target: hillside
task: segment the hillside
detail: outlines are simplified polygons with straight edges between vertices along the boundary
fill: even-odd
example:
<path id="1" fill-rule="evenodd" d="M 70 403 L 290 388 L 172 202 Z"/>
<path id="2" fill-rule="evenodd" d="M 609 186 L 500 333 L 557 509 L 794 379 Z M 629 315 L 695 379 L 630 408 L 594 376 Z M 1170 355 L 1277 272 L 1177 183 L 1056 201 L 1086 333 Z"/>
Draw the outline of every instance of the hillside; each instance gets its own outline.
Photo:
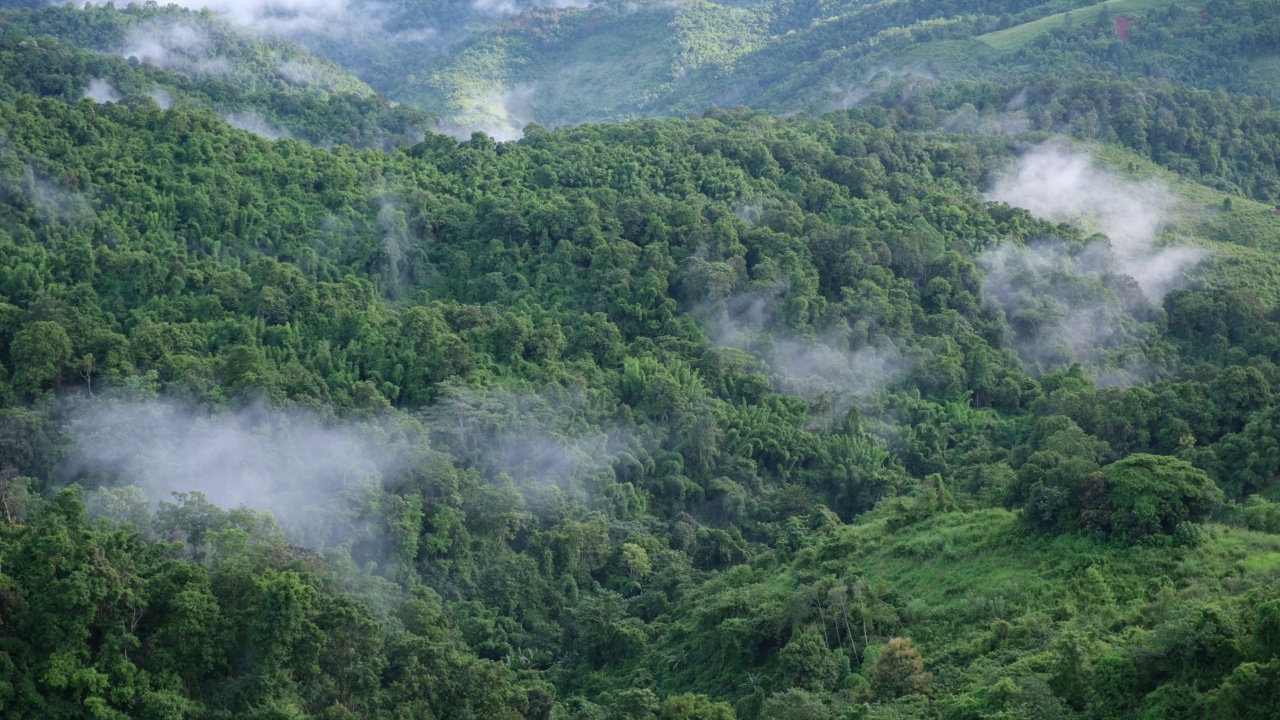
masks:
<path id="1" fill-rule="evenodd" d="M 232 125 L 269 138 L 291 137 L 322 145 L 341 143 L 361 147 L 389 147 L 414 143 L 437 124 L 433 116 L 379 96 L 349 73 L 309 54 L 304 47 L 278 40 L 261 41 L 238 32 L 216 16 L 191 14 L 175 8 L 120 12 L 108 6 L 79 10 L 70 7 L 0 12 L 5 35 L 0 41 L 0 70 L 8 82 L 0 90 L 10 101 L 22 92 L 74 102 L 86 97 L 97 102 L 137 103 L 146 97 L 165 108 L 176 105 L 210 110 Z"/>
<path id="2" fill-rule="evenodd" d="M 15 8 L 0 12 L 0 574 L 0 718 L 200 719 L 876 720 L 1269 720 L 1280 715 L 1280 116 L 1265 85 L 1273 3 L 1217 0 L 1196 7 L 1152 1 L 693 3 L 534 8 L 520 4 L 226 5 L 227 17 L 175 7 Z M 198 32 L 172 56 L 123 52 L 121 39 L 161 22 Z"/>
<path id="3" fill-rule="evenodd" d="M 279 37 L 254 34 L 211 12 L 189 12 L 176 6 L 158 7 L 155 3 L 118 10 L 113 5 L 87 5 L 84 9 L 70 5 L 19 9 L 0 4 L 7 12 L 0 16 L 0 26 L 8 35 L 17 32 L 33 37 L 50 36 L 75 47 L 129 60 L 133 64 L 171 71 L 194 79 L 211 78 L 230 83 L 243 93 L 288 87 L 318 96 L 334 92 L 372 95 L 371 88 L 343 67 L 311 54 L 305 47 Z"/>
<path id="4" fill-rule="evenodd" d="M 1274 60 L 1280 53 L 1274 4 L 1260 0 L 1222 0 L 1211 7 L 1160 0 L 1113 0 L 1107 3 L 1018 0 L 988 0 L 982 3 L 896 2 L 806 2 L 722 3 L 700 0 L 679 3 L 617 1 L 532 8 L 518 3 L 368 5 L 339 3 L 308 16 L 284 5 L 275 10 L 250 4 L 227 19 L 173 7 L 136 10 L 48 8 L 17 15 L 8 22 L 35 36 L 45 32 L 77 46 L 123 55 L 148 51 L 162 67 L 195 76 L 216 76 L 250 90 L 284 86 L 308 93 L 371 91 L 352 71 L 388 97 L 423 108 L 443 118 L 440 126 L 461 139 L 476 128 L 512 140 L 529 121 L 551 126 L 603 120 L 686 115 L 712 107 L 746 106 L 776 112 L 825 112 L 865 102 L 904 76 L 926 83 L 982 79 L 1011 84 L 1050 70 L 1060 78 L 1089 72 L 1139 81 L 1156 88 L 1170 80 L 1205 89 L 1276 97 Z"/>
<path id="5" fill-rule="evenodd" d="M 966 647 L 976 628 L 933 626 L 923 582 L 877 555 L 868 533 L 930 558 L 949 542 L 929 517 L 963 507 L 1009 506 L 972 515 L 972 554 L 999 587 L 1006 543 L 1058 542 L 1073 552 L 1128 558 L 1135 540 L 1155 558 L 1203 547 L 1212 559 L 1236 527 L 1273 528 L 1274 507 L 1255 498 L 1280 471 L 1271 448 L 1277 391 L 1272 237 L 1235 238 L 1219 192 L 1167 175 L 1135 154 L 1101 147 L 1110 170 L 1079 148 L 894 129 L 878 109 L 786 121 L 753 113 L 530 132 L 513 145 L 478 136 L 460 145 L 438 135 L 396 154 L 267 142 L 230 128 L 201 109 L 76 103 L 18 95 L 1 107 L 7 132 L 3 241 L 6 553 L 10 709 L 104 706 L 134 715 L 162 702 L 197 716 L 273 707 L 304 717 L 334 708 L 366 717 L 417 699 L 427 713 L 464 704 L 483 716 L 584 716 L 653 707 L 674 718 L 702 711 L 776 717 L 787 705 L 933 718 L 988 703 L 1048 703 L 1064 713 L 1113 701 L 1096 673 L 1053 691 L 1054 664 L 1076 658 L 1054 631 L 1006 651 L 1018 678 L 998 702 L 986 688 L 1002 674 Z M 875 588 L 878 609 L 849 652 L 821 613 L 754 614 L 732 664 L 670 658 L 734 644 L 731 614 L 711 622 L 721 583 L 761 582 L 783 607 L 803 596 L 793 575 L 827 554 L 821 536 L 870 552 L 834 558 Z M 1140 200 L 1153 174 L 1177 200 L 1146 229 L 1113 225 L 1112 210 L 1079 207 L 1049 222 L 981 197 L 988 170 L 1017 160 L 1063 162 Z M 63 528 L 132 569 L 73 605 L 36 616 L 46 535 Z M 1090 668 L 1151 651 L 1121 639 L 1148 625 L 1144 615 L 1040 610 L 1009 589 L 1007 623 L 1075 623 L 1088 638 L 1077 660 Z M 1238 651 L 1182 692 L 1185 675 L 1140 675 L 1146 707 L 1172 693 L 1194 706 L 1229 707 L 1242 674 L 1271 671 L 1242 634 Z M 1174 503 L 1133 527 L 1123 504 L 1099 521 L 1088 484 L 1113 475 L 1118 494 L 1133 472 L 1155 472 Z M 179 653 L 174 634 L 192 597 L 215 621 L 204 660 Z M 45 679 L 53 661 L 102 678 L 99 685 L 68 685 Z M 296 636 L 261 629 L 274 602 L 297 618 Z M 1090 269 L 1090 256 L 1111 251 L 1139 280 Z M 1249 534 L 1248 566 L 1265 575 L 1268 540 Z M 73 655 L 49 656 L 42 623 L 54 623 Z M 1056 237 L 1055 267 L 1017 264 Z M 872 649 L 921 668 L 897 682 Z M 1117 576 L 1116 603 L 1151 602 L 1153 590 L 1129 590 Z M 1210 249 L 1205 263 L 1169 259 L 1169 246 Z M 1256 263 L 1252 276 L 1219 271 L 1230 256 Z M 204 499 L 274 512 L 218 514 Z M 199 490 L 149 513 L 147 497 Z M 341 652 L 370 664 L 306 664 Z M 814 681 L 788 681 L 806 662 L 819 664 Z M 1253 217 L 1262 207 L 1241 199 L 1229 216 Z M 1095 228 L 1113 235 L 1110 251 L 1087 241 Z M 325 550 L 325 561 L 285 545 L 285 539 Z M 447 694 L 420 694 L 419 682 L 451 684 Z M 115 622 L 133 603 L 148 623 Z M 163 567 L 193 579 L 157 586 Z M 110 647 L 142 646 L 122 665 Z M 344 632 L 379 627 L 363 646 Z M 97 572 L 68 564 L 68 584 Z M 1144 274 L 1157 257 L 1175 276 Z M 1106 334 L 1077 335 L 1082 318 Z M 1129 468 L 1152 452 L 1154 470 Z"/>
<path id="6" fill-rule="evenodd" d="M 502 129 L 511 138 L 528 121 L 550 125 L 654 115 L 682 115 L 716 106 L 744 105 L 776 112 L 824 112 L 862 102 L 898 77 L 911 76 L 926 82 L 984 78 L 1008 83 L 1051 69 L 1058 78 L 1096 71 L 1160 85 L 1171 79 L 1204 88 L 1275 96 L 1278 89 L 1270 63 L 1280 50 L 1274 4 L 1249 0 L 1229 0 L 1202 11 L 1199 6 L 1152 0 L 1116 1 L 1080 7 L 1059 3 L 995 2 L 954 5 L 935 2 L 723 5 L 700 0 L 679 5 L 602 3 L 579 9 L 537 10 L 506 19 L 412 68 L 386 89 L 395 97 L 418 103 L 460 125 Z M 1116 17 L 1124 18 L 1126 39 L 1117 31 Z"/>

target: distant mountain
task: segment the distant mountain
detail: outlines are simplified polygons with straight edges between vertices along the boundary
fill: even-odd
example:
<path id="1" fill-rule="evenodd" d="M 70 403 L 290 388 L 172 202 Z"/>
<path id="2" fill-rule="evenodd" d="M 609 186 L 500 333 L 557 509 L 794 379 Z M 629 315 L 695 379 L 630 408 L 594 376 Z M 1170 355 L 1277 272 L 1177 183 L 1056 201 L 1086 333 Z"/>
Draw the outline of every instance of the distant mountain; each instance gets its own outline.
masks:
<path id="1" fill-rule="evenodd" d="M 387 100 L 350 72 L 294 42 L 278 37 L 256 35 L 211 12 L 195 13 L 175 7 L 118 10 L 110 6 L 79 9 L 70 6 L 0 11 L 0 66 L 15 90 L 76 101 L 86 97 L 101 102 L 149 97 L 164 108 L 174 103 L 211 110 L 233 125 L 270 138 L 293 137 L 317 144 L 384 147 L 416 143 L 436 121 L 420 109 Z"/>
<path id="2" fill-rule="evenodd" d="M 479 129 L 501 139 L 516 138 L 530 121 L 550 126 L 654 116 L 677 116 L 740 105 L 777 113 L 824 112 L 863 103 L 908 79 L 910 85 L 978 80 L 1017 84 L 1030 78 L 1096 75 L 1158 85 L 1174 81 L 1205 89 L 1274 97 L 1280 90 L 1280 5 L 1266 0 L 1115 0 L 1097 4 L 1084 0 L 962 0 L 714 2 L 710 0 L 614 0 L 591 4 L 565 0 L 544 5 L 504 0 L 375 3 L 364 0 L 289 1 L 271 3 L 211 3 L 212 10 L 192 11 L 175 6 L 50 8 L 15 14 L 3 22 L 32 35 L 48 34 L 83 47 L 200 78 L 218 78 L 250 92 L 269 88 L 315 94 L 377 92 L 439 115 L 439 127 L 462 138 Z"/>
<path id="3" fill-rule="evenodd" d="M 374 94 L 371 87 L 342 66 L 311 53 L 306 47 L 278 36 L 251 33 L 211 11 L 194 12 L 174 6 L 158 7 L 153 3 L 143 8 L 132 2 L 126 9 L 100 5 L 49 7 L 5 13 L 0 18 L 0 26 L 7 34 L 16 31 L 33 36 L 49 35 L 74 46 L 129 60 L 132 64 L 149 66 L 197 78 L 210 78 L 229 82 L 243 91 L 290 89 L 319 94 L 335 92 Z"/>
<path id="4" fill-rule="evenodd" d="M 1030 74 L 1102 73 L 1153 82 L 1180 81 L 1207 88 L 1272 96 L 1280 90 L 1280 4 L 1250 0 L 1179 4 L 1168 0 L 1118 0 L 1100 4 L 1006 0 L 982 2 L 776 2 L 740 4 L 690 0 L 686 2 L 606 2 L 583 8 L 530 11 L 503 21 L 429 60 L 422 68 L 407 68 L 400 80 L 384 88 L 392 96 L 422 105 L 456 122 L 511 136 L 528 121 L 553 124 L 654 115 L 681 115 L 711 107 L 742 105 L 774 112 L 821 112 L 855 105 L 903 77 L 931 80 L 997 79 L 1008 82 Z"/>

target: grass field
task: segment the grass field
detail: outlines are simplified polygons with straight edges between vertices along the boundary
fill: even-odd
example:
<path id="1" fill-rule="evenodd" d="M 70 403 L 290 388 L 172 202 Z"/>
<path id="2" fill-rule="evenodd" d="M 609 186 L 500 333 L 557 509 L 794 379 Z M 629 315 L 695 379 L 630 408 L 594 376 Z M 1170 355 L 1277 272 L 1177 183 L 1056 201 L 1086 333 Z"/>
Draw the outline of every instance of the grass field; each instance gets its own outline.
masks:
<path id="1" fill-rule="evenodd" d="M 1168 189 L 1178 200 L 1171 211 L 1161 240 L 1176 244 L 1192 243 L 1209 249 L 1209 254 L 1191 274 L 1197 284 L 1225 291 L 1250 290 L 1268 302 L 1280 302 L 1280 216 L 1270 214 L 1270 206 L 1237 196 L 1230 196 L 1233 204 L 1231 211 L 1223 211 L 1223 202 L 1228 195 L 1167 170 L 1128 150 L 1116 146 L 1089 144 L 1088 149 L 1102 164 L 1139 181 L 1152 181 Z"/>
<path id="2" fill-rule="evenodd" d="M 1011 51 L 1019 49 L 1038 36 L 1064 24 L 1070 15 L 1071 21 L 1077 24 L 1094 23 L 1105 7 L 1112 16 L 1131 13 L 1139 13 L 1175 4 L 1176 0 L 1111 0 L 1083 8 L 1047 16 L 1038 20 L 979 36 L 979 40 L 1000 51 Z M 1189 7 L 1198 7 L 1202 4 L 1195 1 L 1180 3 Z"/>
<path id="3" fill-rule="evenodd" d="M 1037 649 L 1048 648 L 1058 634 L 1087 617 L 1086 623 L 1110 629 L 1091 639 L 1100 646 L 1124 642 L 1154 625 L 1152 603 L 1168 608 L 1184 604 L 1192 607 L 1204 597 L 1227 598 L 1271 585 L 1280 561 L 1280 537 L 1219 525 L 1209 526 L 1210 538 L 1202 547 L 1178 553 L 1146 547 L 1121 547 L 1098 543 L 1083 536 L 1037 537 L 1022 528 L 1015 515 L 1000 509 L 938 515 L 891 533 L 879 521 L 847 529 L 839 542 L 855 550 L 847 553 L 818 552 L 820 558 L 834 554 L 837 558 L 821 565 L 820 572 L 839 574 L 842 566 L 872 579 L 873 585 L 892 588 L 899 599 L 904 633 L 922 643 L 942 664 L 990 666 L 997 677 L 1034 669 Z M 1001 651 L 998 646 L 1009 642 L 1023 644 L 1022 659 Z M 1009 632 L 1005 641 L 991 635 L 1004 622 Z"/>
<path id="4" fill-rule="evenodd" d="M 1273 89 L 1280 88 L 1280 55 L 1271 55 L 1254 59 L 1250 64 L 1250 69 L 1252 73 L 1260 82 L 1269 86 Z"/>

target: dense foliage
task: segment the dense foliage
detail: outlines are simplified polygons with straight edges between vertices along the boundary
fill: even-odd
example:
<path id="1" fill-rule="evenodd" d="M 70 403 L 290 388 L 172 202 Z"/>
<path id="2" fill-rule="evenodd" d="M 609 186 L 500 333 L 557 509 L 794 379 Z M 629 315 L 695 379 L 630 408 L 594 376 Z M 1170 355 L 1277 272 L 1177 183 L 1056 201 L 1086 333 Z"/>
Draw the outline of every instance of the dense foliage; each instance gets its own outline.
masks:
<path id="1" fill-rule="evenodd" d="M 269 137 L 295 137 L 313 144 L 387 148 L 415 143 L 436 125 L 432 117 L 418 108 L 396 104 L 378 95 L 355 77 L 293 43 L 246 36 L 212 13 L 192 13 L 175 8 L 133 7 L 119 12 L 109 4 L 80 10 L 69 6 L 0 14 L 0 70 L 6 82 L 0 89 L 11 102 L 20 92 L 74 101 L 97 94 L 98 101 L 150 98 L 167 107 L 172 104 L 211 110 L 232 124 Z"/>
<path id="2" fill-rule="evenodd" d="M 1280 224 L 1256 201 L 1276 197 L 1275 116 L 1263 99 L 1094 77 L 1010 87 L 986 80 L 887 94 L 859 109 L 786 119 L 744 110 L 552 130 L 531 124 L 517 143 L 426 134 L 420 142 L 386 141 L 396 109 L 382 100 L 194 78 L 13 31 L 0 44 L 0 715 L 5 717 L 276 718 L 1270 718 L 1280 712 L 1280 509 L 1272 501 L 1280 471 Z M 1174 229 L 1213 253 L 1173 291 L 1152 294 L 1115 269 L 1073 271 L 1110 248 L 1105 239 L 982 197 L 997 171 L 1049 129 L 1105 142 L 1120 176 L 1175 171 L 1194 208 Z M 235 130 L 215 114 L 233 107 L 268 108 L 327 148 Z M 55 9 L 21 15 L 32 30 L 83 43 L 49 25 L 79 11 Z M 973 131 L 1012 112 L 1029 121 L 1020 136 Z M 92 78 L 122 89 L 117 103 L 80 99 Z M 157 85 L 182 95 L 166 110 L 146 93 Z M 894 21 L 911 3 L 865 9 Z M 1101 332 L 1074 343 L 1081 316 Z M 133 11 L 90 10 L 105 24 Z M 728 62 L 709 45 L 698 62 Z"/>

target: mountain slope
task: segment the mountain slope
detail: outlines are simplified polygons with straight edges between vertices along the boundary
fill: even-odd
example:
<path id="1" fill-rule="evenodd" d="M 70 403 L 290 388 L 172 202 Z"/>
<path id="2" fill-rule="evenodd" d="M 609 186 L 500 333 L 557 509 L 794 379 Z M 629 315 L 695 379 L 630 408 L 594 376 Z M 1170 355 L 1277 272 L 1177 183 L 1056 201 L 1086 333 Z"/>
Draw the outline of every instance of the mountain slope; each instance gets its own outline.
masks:
<path id="1" fill-rule="evenodd" d="M 1176 287 L 1159 296 L 1124 275 L 1172 245 L 1263 255 L 1222 218 L 1259 212 L 1249 201 L 1212 217 L 1197 210 L 1229 196 L 1192 184 L 1172 189 L 1193 204 L 1135 260 L 1106 213 L 1041 219 L 981 195 L 998 170 L 1053 151 L 1060 161 L 1092 167 L 1078 150 L 1020 148 L 1017 138 L 896 130 L 882 107 L 787 120 L 746 112 L 530 132 L 517 144 L 434 136 L 394 154 L 261 140 L 194 108 L 39 99 L 16 91 L 0 107 L 6 134 L 0 232 L 0 354 L 6 458 L 3 617 L 14 619 L 4 686 L 27 688 L 3 701 L 19 715 L 94 704 L 136 714 L 162 700 L 195 715 L 284 707 L 295 716 L 390 716 L 409 702 L 429 713 L 464 704 L 487 716 L 592 717 L 608 713 L 785 717 L 785 709 L 928 718 L 1006 711 L 1014 718 L 1157 707 L 1226 708 L 1263 697 L 1244 683 L 1273 672 L 1262 617 L 1236 595 L 1201 604 L 1197 594 L 1220 586 L 1245 598 L 1268 587 L 1273 541 L 1238 529 L 1279 530 L 1266 500 L 1275 478 L 1276 311 L 1273 279 L 1177 266 Z M 139 568 L 91 586 L 85 604 L 26 614 L 46 598 L 40 573 L 69 532 L 75 546 L 125 548 L 62 558 L 80 579 L 100 562 Z M 189 494 L 151 514 L 149 500 L 172 489 L 272 510 L 294 541 L 325 549 L 327 564 L 311 564 L 250 511 L 223 517 Z M 1118 167 L 1088 170 L 1139 199 L 1153 168 L 1135 154 L 1101 148 Z M 181 655 L 182 590 L 218 631 L 199 643 L 208 657 Z M 1051 601 L 1088 563 L 1119 568 L 1108 585 L 1079 589 L 1072 604 Z M 79 481 L 105 535 L 86 529 L 73 497 L 54 490 Z M 70 687 L 46 679 L 52 663 L 105 681 Z M 1143 603 L 1159 602 L 1186 622 L 1147 621 Z M 1211 566 L 1180 596 L 1188 556 Z M 190 579 L 129 591 L 162 571 Z M 839 582 L 862 609 L 839 612 Z M 1200 637 L 1219 653 L 1184 658 Z M 939 555 L 956 574 L 931 580 Z M 1007 582 L 1020 569 L 1044 584 Z M 1227 618 L 1202 634 L 1199 617 Z M 1113 665 L 1127 684 L 1112 692 Z"/>
<path id="2" fill-rule="evenodd" d="M 1269 4 L 1219 2 L 1209 16 L 1127 4 L 1129 42 L 1107 34 L 1106 11 L 1076 28 L 1034 23 L 1084 3 L 909 2 L 601 7 L 518 13 L 521 8 L 396 5 L 405 16 L 510 16 L 450 37 L 460 50 L 418 56 L 399 90 L 456 115 L 463 142 L 427 130 L 422 112 L 339 87 L 349 76 L 280 77 L 296 46 L 232 33 L 226 75 L 210 72 L 208 52 L 168 69 L 81 47 L 146 15 L 195 18 L 179 9 L 6 11 L 0 68 L 0 718 L 353 718 L 460 717 L 549 720 L 1268 719 L 1280 713 L 1280 237 L 1280 118 L 1266 98 L 1222 91 L 1261 50 Z M 670 112 L 709 97 L 840 111 L 782 117 L 742 108 L 671 118 L 548 127 L 524 121 Z M 247 132 L 235 113 L 252 111 L 306 140 Z M 1194 37 L 1236 23 L 1233 50 Z M 392 34 L 361 57 L 425 42 Z M 1016 27 L 1005 48 L 978 38 Z M 477 123 L 521 139 L 496 143 Z M 1167 15 L 1170 36 L 1143 35 Z"/>
<path id="3" fill-rule="evenodd" d="M 121 11 L 110 5 L 89 5 L 83 9 L 70 5 L 6 12 L 0 19 L 6 32 L 19 32 L 34 37 L 49 35 L 71 45 L 199 79 L 209 78 L 231 83 L 244 92 L 289 88 L 315 94 L 337 92 L 372 95 L 371 87 L 340 66 L 311 54 L 303 46 L 269 35 L 258 36 L 215 14 L 186 11 L 175 6 L 142 8 L 135 5 Z"/>
<path id="4" fill-rule="evenodd" d="M 387 147 L 414 143 L 436 124 L 432 115 L 379 97 L 353 76 L 309 55 L 303 47 L 285 42 L 256 42 L 232 31 L 231 26 L 215 17 L 190 14 L 175 8 L 134 13 L 103 9 L 50 8 L 0 13 L 9 30 L 0 44 L 0 64 L 9 81 L 3 90 L 11 100 L 19 91 L 76 102 L 85 96 L 98 102 L 152 100 L 164 107 L 174 104 L 211 110 L 234 125 L 270 138 L 293 137 L 324 145 L 339 143 L 365 147 Z M 116 48 L 111 52 L 98 52 L 91 48 Z"/>
<path id="5" fill-rule="evenodd" d="M 653 114 L 685 114 L 713 106 L 743 105 L 776 112 L 827 111 L 860 102 L 890 79 L 906 74 L 930 79 L 1015 81 L 1026 74 L 1051 70 L 1060 77 L 1084 70 L 1159 81 L 1173 79 L 1206 88 L 1274 96 L 1279 88 L 1266 69 L 1278 46 L 1274 4 L 1251 0 L 1217 3 L 1212 12 L 1166 2 L 1107 3 L 1083 7 L 1007 2 L 949 6 L 936 3 L 871 3 L 814 7 L 769 3 L 738 8 L 701 2 L 679 5 L 597 5 L 584 9 L 525 14 L 467 40 L 414 73 L 415 82 L 394 88 L 393 95 L 415 101 L 459 122 L 475 117 L 478 100 L 520 90 L 523 104 L 513 118 L 550 124 Z M 1127 21 L 1123 40 L 1113 20 L 1121 14 Z M 587 67 L 592 74 L 582 82 L 571 78 Z"/>

